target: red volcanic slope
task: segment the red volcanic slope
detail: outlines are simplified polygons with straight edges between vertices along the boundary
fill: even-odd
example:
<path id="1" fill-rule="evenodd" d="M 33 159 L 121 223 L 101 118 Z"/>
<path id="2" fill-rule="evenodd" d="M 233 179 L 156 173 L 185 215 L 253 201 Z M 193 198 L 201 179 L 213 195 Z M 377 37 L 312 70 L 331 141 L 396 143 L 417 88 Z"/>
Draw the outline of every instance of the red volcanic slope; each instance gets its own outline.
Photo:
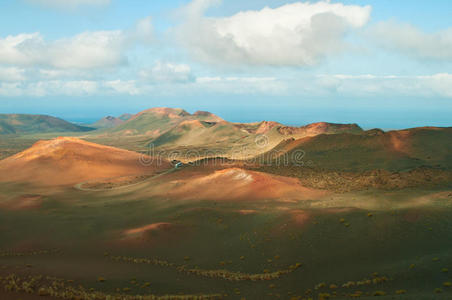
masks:
<path id="1" fill-rule="evenodd" d="M 146 192 L 176 199 L 194 200 L 245 201 L 275 200 L 283 202 L 294 202 L 304 200 L 312 200 L 325 196 L 328 192 L 313 189 L 302 186 L 298 179 L 279 176 L 237 168 L 230 168 L 211 172 L 203 172 L 200 174 L 194 174 L 188 171 L 174 174 L 175 178 L 171 180 L 166 180 L 157 185 L 153 184 L 152 189 Z"/>
<path id="2" fill-rule="evenodd" d="M 156 171 L 171 168 L 169 162 L 164 162 L 158 163 L 156 159 L 151 165 L 141 163 L 143 157 L 138 153 L 88 142 L 80 139 L 74 138 L 63 137 L 47 141 L 39 141 L 30 148 L 13 156 L 0 161 L 0 181 L 6 182 L 15 182 L 19 181 L 34 182 L 47 185 L 59 185 L 72 184 L 93 179 L 108 178 L 123 176 L 155 173 Z"/>

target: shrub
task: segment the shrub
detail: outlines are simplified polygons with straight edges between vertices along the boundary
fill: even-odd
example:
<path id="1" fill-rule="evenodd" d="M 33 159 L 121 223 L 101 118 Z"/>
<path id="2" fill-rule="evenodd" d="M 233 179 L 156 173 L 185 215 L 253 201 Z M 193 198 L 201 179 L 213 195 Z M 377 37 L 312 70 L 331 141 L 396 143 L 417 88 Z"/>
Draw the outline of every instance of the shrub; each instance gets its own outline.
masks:
<path id="1" fill-rule="evenodd" d="M 318 299 L 320 300 L 324 300 L 332 298 L 330 297 L 332 296 L 328 293 L 321 293 L 318 295 Z"/>
<path id="2" fill-rule="evenodd" d="M 386 294 L 386 292 L 382 291 L 375 291 L 373 295 L 376 296 L 385 296 Z"/>
<path id="3" fill-rule="evenodd" d="M 350 295 L 351 298 L 358 298 L 362 296 L 363 294 L 363 292 L 361 291 L 357 291 L 351 294 Z"/>
<path id="4" fill-rule="evenodd" d="M 40 288 L 38 292 L 38 295 L 41 296 L 50 296 L 50 294 L 46 288 Z"/>
<path id="5" fill-rule="evenodd" d="M 314 289 L 318 290 L 319 289 L 327 287 L 325 286 L 327 285 L 323 282 L 318 284 L 317 284 Z"/>
<path id="6" fill-rule="evenodd" d="M 349 282 L 343 284 L 342 287 L 345 288 L 349 288 L 354 286 L 357 284 L 353 281 L 349 281 Z"/>

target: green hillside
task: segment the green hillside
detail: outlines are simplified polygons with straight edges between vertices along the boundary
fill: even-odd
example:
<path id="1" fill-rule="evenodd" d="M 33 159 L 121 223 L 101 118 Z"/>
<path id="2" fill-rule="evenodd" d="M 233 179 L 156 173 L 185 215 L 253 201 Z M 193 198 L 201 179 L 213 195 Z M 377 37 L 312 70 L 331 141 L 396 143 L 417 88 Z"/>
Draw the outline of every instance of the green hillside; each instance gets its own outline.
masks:
<path id="1" fill-rule="evenodd" d="M 161 133 L 175 126 L 185 118 L 189 113 L 181 109 L 149 109 L 141 112 L 129 118 L 126 122 L 108 131 L 108 133 L 118 133 L 128 135 L 136 135 L 145 134 L 152 135 L 152 133 Z"/>
<path id="2" fill-rule="evenodd" d="M 84 132 L 93 130 L 93 128 L 81 126 L 54 117 L 43 115 L 14 114 L 0 114 L 0 134 L 27 134 L 38 133 L 61 132 Z"/>

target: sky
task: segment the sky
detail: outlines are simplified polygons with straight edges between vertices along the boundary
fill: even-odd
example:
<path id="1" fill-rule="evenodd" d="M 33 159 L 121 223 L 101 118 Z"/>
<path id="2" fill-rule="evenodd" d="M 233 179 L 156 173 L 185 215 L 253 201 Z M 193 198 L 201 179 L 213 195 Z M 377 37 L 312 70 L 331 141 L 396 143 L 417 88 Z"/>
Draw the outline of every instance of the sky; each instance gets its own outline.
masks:
<path id="1" fill-rule="evenodd" d="M 230 121 L 241 122 L 272 120 L 289 125 L 300 125 L 321 121 L 344 123 L 357 123 L 366 128 L 394 129 L 421 126 L 452 126 L 452 3 L 448 0 L 424 1 L 357 0 L 305 1 L 273 0 L 175 0 L 171 1 L 119 0 L 2 0 L 0 4 L 0 113 L 21 113 L 48 114 L 76 122 L 90 123 L 104 116 L 131 113 L 156 106 L 181 107 L 190 112 L 208 110 Z"/>

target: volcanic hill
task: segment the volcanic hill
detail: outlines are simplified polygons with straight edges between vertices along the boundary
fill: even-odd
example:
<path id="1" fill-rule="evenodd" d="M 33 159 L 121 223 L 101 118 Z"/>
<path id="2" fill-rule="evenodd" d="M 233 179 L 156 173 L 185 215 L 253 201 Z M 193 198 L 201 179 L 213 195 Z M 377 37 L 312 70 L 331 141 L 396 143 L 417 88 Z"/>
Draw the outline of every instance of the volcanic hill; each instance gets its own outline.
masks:
<path id="1" fill-rule="evenodd" d="M 16 114 L 0 114 L 0 135 L 9 134 L 28 134 L 37 133 L 60 132 L 84 132 L 94 130 L 94 128 L 86 127 L 77 125 L 52 116 L 40 115 Z"/>
<path id="2" fill-rule="evenodd" d="M 134 152 L 107 146 L 100 145 L 75 138 L 62 137 L 51 140 L 37 142 L 32 147 L 5 159 L 0 162 L 0 181 L 7 182 L 34 182 L 47 185 L 58 185 L 73 184 L 88 180 L 133 175 L 152 174 L 172 167 L 167 161 L 158 161 Z"/>

